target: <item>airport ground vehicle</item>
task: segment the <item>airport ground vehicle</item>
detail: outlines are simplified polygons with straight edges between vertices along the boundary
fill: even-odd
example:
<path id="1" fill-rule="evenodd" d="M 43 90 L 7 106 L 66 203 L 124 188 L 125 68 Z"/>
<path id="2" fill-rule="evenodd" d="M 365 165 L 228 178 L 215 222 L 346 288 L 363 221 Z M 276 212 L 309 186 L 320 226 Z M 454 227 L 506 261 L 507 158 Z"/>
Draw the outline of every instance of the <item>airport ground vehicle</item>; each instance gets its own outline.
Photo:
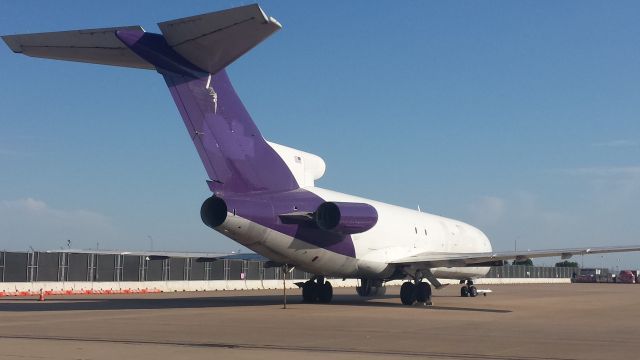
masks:
<path id="1" fill-rule="evenodd" d="M 617 282 L 620 283 L 632 284 L 636 283 L 636 278 L 632 271 L 628 270 L 624 270 L 620 271 L 617 277 Z"/>
<path id="2" fill-rule="evenodd" d="M 603 283 L 612 282 L 613 280 L 612 274 L 607 269 L 599 268 L 581 268 L 574 278 L 572 278 L 572 282 L 577 283 Z"/>

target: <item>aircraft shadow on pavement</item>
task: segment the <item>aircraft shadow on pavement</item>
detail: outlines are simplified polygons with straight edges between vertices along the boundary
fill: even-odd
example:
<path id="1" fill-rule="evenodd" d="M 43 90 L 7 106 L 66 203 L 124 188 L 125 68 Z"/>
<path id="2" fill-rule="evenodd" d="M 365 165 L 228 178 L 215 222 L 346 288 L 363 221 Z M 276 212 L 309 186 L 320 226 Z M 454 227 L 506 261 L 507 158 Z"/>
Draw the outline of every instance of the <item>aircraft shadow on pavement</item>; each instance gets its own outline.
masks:
<path id="1" fill-rule="evenodd" d="M 0 300 L 0 312 L 63 311 L 73 311 L 94 310 L 98 311 L 119 310 L 211 308 L 225 307 L 262 306 L 273 306 L 282 305 L 283 301 L 282 296 L 276 295 L 250 296 L 243 296 L 183 297 L 159 298 L 151 296 L 146 298 L 106 297 L 86 298 L 60 297 L 52 296 L 42 303 L 31 298 L 5 298 Z M 397 308 L 410 308 L 430 310 L 464 311 L 498 313 L 509 313 L 509 310 L 485 308 L 438 306 L 435 298 L 436 305 L 427 308 L 418 304 L 410 307 L 401 304 L 396 296 L 390 295 L 373 298 L 363 298 L 356 295 L 335 295 L 331 304 L 308 304 L 308 306 L 351 306 Z M 293 306 L 307 306 L 301 302 L 300 295 L 287 295 L 287 304 Z M 398 302 L 376 301 L 385 299 L 394 299 Z"/>
<path id="2" fill-rule="evenodd" d="M 511 313 L 511 310 L 486 308 L 468 307 L 437 306 L 438 297 L 434 297 L 434 303 L 437 305 L 429 306 L 425 306 L 417 303 L 412 306 L 401 305 L 397 296 L 387 296 L 390 298 L 395 298 L 398 302 L 376 302 L 375 299 L 356 299 L 355 301 L 342 301 L 334 297 L 334 300 L 327 306 L 334 305 L 365 306 L 384 307 L 391 307 L 412 308 L 428 310 L 462 311 L 496 313 Z M 375 298 L 380 299 L 382 298 Z"/>

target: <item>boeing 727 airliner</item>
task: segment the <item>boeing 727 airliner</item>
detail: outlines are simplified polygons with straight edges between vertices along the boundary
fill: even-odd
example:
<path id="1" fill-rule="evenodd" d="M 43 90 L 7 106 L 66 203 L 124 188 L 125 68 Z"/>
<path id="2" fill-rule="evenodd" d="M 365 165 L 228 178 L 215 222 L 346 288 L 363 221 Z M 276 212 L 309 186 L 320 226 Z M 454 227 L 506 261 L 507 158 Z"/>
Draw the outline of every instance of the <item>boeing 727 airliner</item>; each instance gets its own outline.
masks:
<path id="1" fill-rule="evenodd" d="M 491 265 L 502 264 L 504 260 L 557 256 L 568 258 L 573 255 L 633 251 L 640 251 L 640 246 L 583 248 L 514 252 L 494 252 L 487 236 L 477 228 L 459 221 L 315 187 L 314 182 L 322 177 L 325 171 L 325 162 L 318 156 L 265 140 L 235 91 L 225 71 L 226 67 L 282 27 L 273 17 L 268 17 L 257 4 L 159 23 L 161 34 L 145 32 L 140 26 L 134 26 L 3 36 L 3 40 L 14 52 L 36 57 L 156 70 L 163 77 L 208 175 L 207 183 L 212 195 L 202 203 L 200 214 L 204 224 L 271 260 L 273 264 L 285 267 L 295 266 L 316 275 L 301 285 L 304 302 L 331 302 L 333 291 L 326 277 L 361 278 L 358 293 L 363 296 L 381 294 L 385 281 L 404 279 L 400 295 L 403 304 L 431 303 L 431 286 L 442 287 L 440 279 L 455 279 L 461 281 L 461 296 L 477 296 L 473 280 L 485 275 Z"/>

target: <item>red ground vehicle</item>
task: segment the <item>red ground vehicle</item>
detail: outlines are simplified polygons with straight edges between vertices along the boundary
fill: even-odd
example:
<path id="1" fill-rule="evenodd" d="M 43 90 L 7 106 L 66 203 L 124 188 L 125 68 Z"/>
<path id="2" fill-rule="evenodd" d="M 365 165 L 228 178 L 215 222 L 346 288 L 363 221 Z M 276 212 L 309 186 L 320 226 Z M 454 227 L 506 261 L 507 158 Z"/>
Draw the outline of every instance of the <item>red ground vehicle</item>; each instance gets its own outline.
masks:
<path id="1" fill-rule="evenodd" d="M 573 277 L 572 282 L 577 283 L 593 283 L 597 282 L 597 278 L 592 274 L 585 274 L 581 275 L 577 275 L 574 279 Z"/>
<path id="2" fill-rule="evenodd" d="M 606 283 L 611 281 L 611 275 L 607 269 L 595 268 L 583 268 L 579 270 L 579 271 L 571 280 L 574 283 Z"/>
<path id="3" fill-rule="evenodd" d="M 632 271 L 626 270 L 621 270 L 617 278 L 617 282 L 620 283 L 627 283 L 632 284 L 636 282 L 636 278 Z"/>

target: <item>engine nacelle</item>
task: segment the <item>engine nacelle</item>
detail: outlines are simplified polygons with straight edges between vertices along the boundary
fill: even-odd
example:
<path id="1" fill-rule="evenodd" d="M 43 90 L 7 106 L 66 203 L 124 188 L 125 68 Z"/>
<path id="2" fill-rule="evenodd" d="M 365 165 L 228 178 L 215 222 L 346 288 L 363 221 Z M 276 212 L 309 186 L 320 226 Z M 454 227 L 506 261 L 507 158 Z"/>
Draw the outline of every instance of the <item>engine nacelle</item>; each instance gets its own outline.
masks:
<path id="1" fill-rule="evenodd" d="M 377 222 L 378 218 L 378 214 L 375 208 L 369 204 L 363 203 L 333 202 L 325 202 L 320 205 L 314 214 L 314 220 L 317 226 L 323 230 L 344 234 L 353 234 L 365 232 L 373 227 Z"/>
<path id="2" fill-rule="evenodd" d="M 201 207 L 200 215 L 202 220 L 205 225 L 211 228 L 215 228 L 223 224 L 227 217 L 227 212 L 228 210 L 227 205 L 224 200 L 218 197 L 212 196 L 204 201 Z"/>

